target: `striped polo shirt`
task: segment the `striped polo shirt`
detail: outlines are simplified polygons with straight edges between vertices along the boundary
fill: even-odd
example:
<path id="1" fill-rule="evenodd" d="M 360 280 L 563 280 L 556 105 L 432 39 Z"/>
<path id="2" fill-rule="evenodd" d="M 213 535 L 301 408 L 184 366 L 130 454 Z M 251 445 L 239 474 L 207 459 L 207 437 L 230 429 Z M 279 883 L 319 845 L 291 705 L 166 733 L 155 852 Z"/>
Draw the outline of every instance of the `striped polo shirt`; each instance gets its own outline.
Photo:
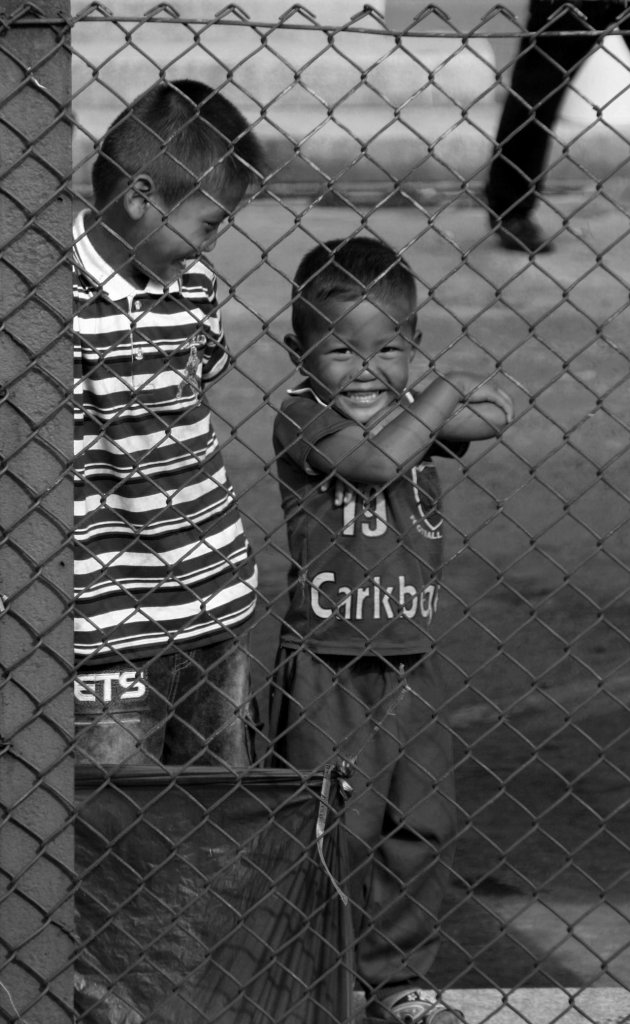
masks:
<path id="1" fill-rule="evenodd" d="M 214 431 L 203 391 L 227 369 L 229 360 L 216 301 L 216 277 L 201 263 L 196 263 L 167 288 L 150 280 L 141 292 L 101 258 L 85 235 L 84 213 L 75 220 L 74 272 L 75 556 L 75 656 L 93 663 L 112 663 L 122 654 L 134 660 L 154 656 L 175 641 L 179 650 L 225 640 L 254 613 L 256 569 Z"/>

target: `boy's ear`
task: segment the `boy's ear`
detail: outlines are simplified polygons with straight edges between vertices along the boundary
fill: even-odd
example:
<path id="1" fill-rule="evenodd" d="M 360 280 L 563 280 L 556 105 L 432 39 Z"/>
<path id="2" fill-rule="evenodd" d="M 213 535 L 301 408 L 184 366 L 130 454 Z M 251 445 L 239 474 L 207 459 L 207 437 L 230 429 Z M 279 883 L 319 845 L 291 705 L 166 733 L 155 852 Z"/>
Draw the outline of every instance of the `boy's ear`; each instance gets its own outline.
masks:
<path id="1" fill-rule="evenodd" d="M 157 191 L 150 175 L 146 174 L 140 174 L 132 181 L 124 193 L 123 202 L 126 213 L 134 220 L 138 221 L 144 216 L 151 205 L 156 206 Z"/>
<path id="2" fill-rule="evenodd" d="M 299 367 L 302 362 L 302 348 L 296 334 L 290 333 L 285 336 L 284 341 L 285 345 L 289 351 L 291 359 L 294 365 Z"/>
<path id="3" fill-rule="evenodd" d="M 422 337 L 422 333 L 420 329 L 415 329 L 412 336 L 411 353 L 411 359 L 414 359 L 420 350 L 421 343 Z"/>

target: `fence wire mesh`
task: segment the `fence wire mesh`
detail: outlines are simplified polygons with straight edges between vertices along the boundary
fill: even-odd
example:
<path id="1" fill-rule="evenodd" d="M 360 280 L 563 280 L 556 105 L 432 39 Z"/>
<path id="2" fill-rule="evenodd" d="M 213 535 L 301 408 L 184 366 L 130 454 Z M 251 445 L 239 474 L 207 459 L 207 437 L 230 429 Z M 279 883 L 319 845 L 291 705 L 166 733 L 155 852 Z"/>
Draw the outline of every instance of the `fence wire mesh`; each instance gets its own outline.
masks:
<path id="1" fill-rule="evenodd" d="M 6 1020 L 133 1024 L 395 1020 L 453 1024 L 434 999 L 474 1022 L 630 1019 L 628 591 L 628 154 L 630 78 L 626 2 L 413 5 L 159 3 L 111 4 L 8 3 L 0 10 L 3 154 L 2 614 L 2 850 L 0 1006 Z M 155 103 L 130 106 L 149 89 Z"/>

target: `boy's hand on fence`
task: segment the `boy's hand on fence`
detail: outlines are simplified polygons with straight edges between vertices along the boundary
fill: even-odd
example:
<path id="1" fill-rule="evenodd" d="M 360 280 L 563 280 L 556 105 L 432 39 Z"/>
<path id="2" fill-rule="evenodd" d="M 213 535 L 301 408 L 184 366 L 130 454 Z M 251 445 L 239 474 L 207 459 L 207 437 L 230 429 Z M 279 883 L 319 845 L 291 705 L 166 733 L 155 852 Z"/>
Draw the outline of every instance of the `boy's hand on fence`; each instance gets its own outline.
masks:
<path id="1" fill-rule="evenodd" d="M 514 409 L 512 399 L 506 391 L 493 382 L 480 378 L 475 375 L 459 371 L 451 374 L 447 374 L 447 378 L 460 394 L 460 402 L 462 406 L 482 405 L 488 403 L 501 409 L 505 417 L 506 425 L 512 422 L 514 415 Z"/>
<path id="2" fill-rule="evenodd" d="M 467 405 L 481 404 L 490 403 L 498 407 L 505 415 L 506 425 L 508 425 L 513 421 L 514 415 L 514 409 L 513 402 L 509 394 L 500 387 L 490 382 L 483 382 L 475 387 L 464 401 Z"/>
<path id="3" fill-rule="evenodd" d="M 446 375 L 446 379 L 459 395 L 459 404 L 440 430 L 438 435 L 442 440 L 453 441 L 468 441 L 485 439 L 498 436 L 513 420 L 514 416 L 513 402 L 509 394 L 495 383 L 472 374 L 456 371 Z"/>

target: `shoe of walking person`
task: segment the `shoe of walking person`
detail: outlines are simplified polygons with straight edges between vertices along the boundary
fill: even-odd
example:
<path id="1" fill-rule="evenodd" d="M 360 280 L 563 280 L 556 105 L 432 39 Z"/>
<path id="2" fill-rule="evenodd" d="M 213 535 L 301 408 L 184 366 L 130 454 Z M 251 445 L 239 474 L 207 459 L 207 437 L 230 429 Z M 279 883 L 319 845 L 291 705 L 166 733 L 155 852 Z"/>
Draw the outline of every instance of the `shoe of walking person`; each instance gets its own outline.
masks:
<path id="1" fill-rule="evenodd" d="M 366 1009 L 365 1024 L 466 1024 L 465 1019 L 460 1012 L 449 1007 L 438 999 L 435 993 L 420 989 L 408 989 L 389 994 L 370 1001 Z"/>
<path id="2" fill-rule="evenodd" d="M 517 251 L 523 251 L 533 254 L 548 252 L 553 249 L 553 243 L 544 233 L 535 220 L 529 215 L 510 215 L 502 217 L 491 214 L 490 219 L 491 226 L 496 233 L 500 245 L 504 248 Z"/>

